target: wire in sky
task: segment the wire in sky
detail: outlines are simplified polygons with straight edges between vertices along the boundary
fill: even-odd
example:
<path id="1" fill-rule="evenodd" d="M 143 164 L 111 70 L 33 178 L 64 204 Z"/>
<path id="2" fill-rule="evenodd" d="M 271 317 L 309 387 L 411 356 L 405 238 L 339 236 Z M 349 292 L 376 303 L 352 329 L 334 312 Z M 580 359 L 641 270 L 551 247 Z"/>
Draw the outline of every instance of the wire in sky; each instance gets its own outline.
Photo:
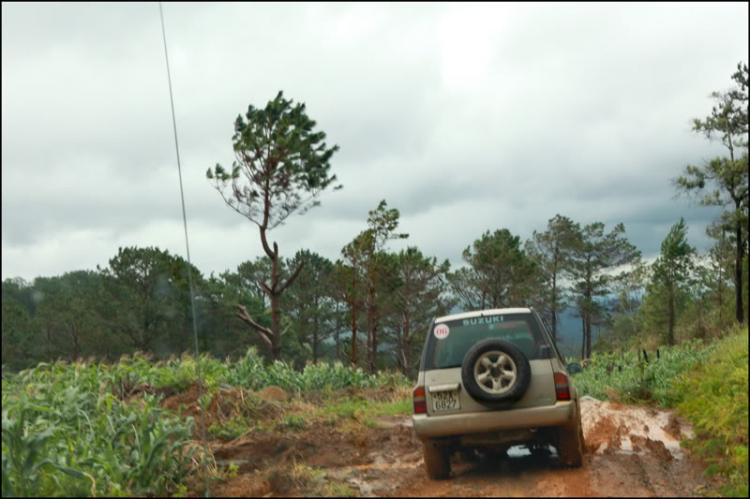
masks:
<path id="1" fill-rule="evenodd" d="M 204 477 L 205 494 L 208 498 L 210 494 L 208 479 L 208 452 L 206 438 L 205 411 L 202 393 L 202 379 L 200 365 L 200 359 L 198 343 L 197 326 L 195 307 L 195 296 L 192 272 L 192 267 L 189 246 L 187 223 L 181 168 L 175 112 L 166 38 L 162 3 L 159 1 L 159 6 L 166 64 L 174 135 L 181 198 L 184 229 L 188 266 L 188 272 L 191 300 L 195 346 L 196 364 L 196 368 L 198 379 L 199 400 L 201 412 L 202 433 Z"/>

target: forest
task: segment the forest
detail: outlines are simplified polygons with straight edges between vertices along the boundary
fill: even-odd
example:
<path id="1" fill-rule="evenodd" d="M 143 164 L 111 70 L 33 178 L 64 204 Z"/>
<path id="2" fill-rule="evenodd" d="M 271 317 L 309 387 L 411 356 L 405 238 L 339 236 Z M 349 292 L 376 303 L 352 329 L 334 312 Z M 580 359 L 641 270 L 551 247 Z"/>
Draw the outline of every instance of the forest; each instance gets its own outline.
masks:
<path id="1" fill-rule="evenodd" d="M 84 359 L 112 363 L 125 354 L 148 353 L 159 359 L 194 350 L 193 331 L 197 333 L 199 351 L 220 359 L 239 358 L 252 346 L 268 361 L 282 360 L 299 370 L 311 363 L 338 360 L 372 373 L 393 369 L 413 378 L 425 335 L 433 318 L 457 311 L 530 306 L 539 311 L 567 357 L 588 358 L 594 352 L 620 352 L 676 345 L 686 340 L 715 338 L 734 323 L 744 324 L 748 316 L 748 176 L 747 65 L 739 64 L 733 76 L 734 90 L 712 94 L 715 104 L 709 117 L 693 120 L 694 131 L 721 143 L 728 153 L 699 165 L 687 165 L 671 186 L 681 202 L 696 201 L 705 206 L 723 206 L 723 213 L 705 230 L 714 244 L 704 254 L 687 244 L 688 225 L 680 218 L 663 237 L 660 254 L 654 261 L 644 260 L 639 249 L 630 242 L 623 223 L 608 227 L 602 222 L 583 224 L 560 214 L 534 228 L 532 237 L 525 241 L 505 228 L 492 228 L 468 243 L 456 268 L 412 244 L 397 252 L 389 247 L 394 240 L 409 240 L 400 223 L 400 211 L 383 200 L 362 221 L 362 228 L 332 261 L 307 248 L 285 258 L 270 238 L 272 229 L 318 205 L 322 192 L 342 187 L 329 169 L 339 146 L 327 147 L 324 132 L 314 131 L 315 122 L 307 116 L 304 104 L 295 104 L 280 93 L 262 109 L 249 106 L 246 116 L 237 117 L 233 147 L 236 159 L 230 170 L 218 164 L 205 175 L 227 205 L 250 222 L 248 230 L 258 229 L 264 254 L 217 275 L 206 275 L 179 255 L 154 247 L 121 247 L 105 266 L 67 272 L 60 276 L 6 279 L 2 284 L 2 370 L 16 371 L 47 361 Z M 562 313 L 574 316 L 580 323 L 579 342 L 564 341 L 559 332 Z"/>

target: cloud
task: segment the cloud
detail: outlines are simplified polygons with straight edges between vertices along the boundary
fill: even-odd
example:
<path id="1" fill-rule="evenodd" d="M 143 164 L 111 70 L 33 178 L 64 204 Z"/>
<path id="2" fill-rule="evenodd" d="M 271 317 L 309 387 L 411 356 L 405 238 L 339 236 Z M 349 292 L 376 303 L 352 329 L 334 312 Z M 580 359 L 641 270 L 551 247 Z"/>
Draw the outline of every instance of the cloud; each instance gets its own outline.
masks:
<path id="1" fill-rule="evenodd" d="M 690 226 L 689 240 L 703 250 L 709 245 L 703 230 L 718 210 L 693 207 L 683 198 L 676 199 L 670 182 L 685 166 L 723 153 L 721 146 L 690 133 L 690 119 L 710 112 L 709 92 L 730 87 L 733 67 L 747 55 L 747 4 L 644 5 L 500 4 L 378 5 L 372 4 L 184 4 L 164 5 L 193 261 L 203 272 L 223 271 L 261 253 L 255 227 L 227 208 L 205 179 L 205 170 L 217 163 L 231 165 L 233 121 L 250 104 L 261 107 L 282 88 L 286 96 L 306 103 L 310 115 L 341 150 L 331 162 L 345 189 L 321 196 L 324 205 L 272 232 L 286 257 L 305 247 L 331 258 L 366 225 L 367 214 L 382 198 L 402 212 L 402 229 L 412 235 L 399 245 L 417 245 L 426 253 L 459 263 L 461 251 L 483 232 L 504 227 L 526 239 L 558 212 L 583 224 L 601 220 L 609 227 L 624 221 L 629 238 L 647 255 L 654 255 L 671 225 L 684 215 Z M 183 255 L 181 210 L 158 9 L 153 4 L 3 4 L 2 43 L 2 219 L 3 277 L 30 277 L 105 264 L 119 245 L 158 245 Z"/>

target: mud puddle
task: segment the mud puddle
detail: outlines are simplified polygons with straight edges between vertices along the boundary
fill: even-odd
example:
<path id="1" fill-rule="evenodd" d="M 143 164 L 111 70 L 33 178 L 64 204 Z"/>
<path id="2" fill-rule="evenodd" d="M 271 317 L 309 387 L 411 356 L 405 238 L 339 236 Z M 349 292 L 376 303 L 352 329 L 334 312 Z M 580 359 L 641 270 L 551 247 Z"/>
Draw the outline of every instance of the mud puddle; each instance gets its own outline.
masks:
<path id="1" fill-rule="evenodd" d="M 523 447 L 510 448 L 507 457 L 500 458 L 487 456 L 476 463 L 466 463 L 453 458 L 451 479 L 442 481 L 429 480 L 422 465 L 399 478 L 401 485 L 391 488 L 390 494 L 404 496 L 522 497 L 526 496 L 547 497 L 646 497 L 669 496 L 697 497 L 711 486 L 703 477 L 702 468 L 691 460 L 687 452 L 680 447 L 680 440 L 692 437 L 692 428 L 669 411 L 645 406 L 630 406 L 600 401 L 585 396 L 581 400 L 582 422 L 587 451 L 583 466 L 579 468 L 568 468 L 560 464 L 555 448 L 550 447 L 548 455 L 532 454 Z"/>
<path id="2" fill-rule="evenodd" d="M 375 426 L 349 426 L 343 420 L 332 426 L 320 422 L 308 424 L 303 431 L 263 434 L 248 434 L 229 442 L 210 442 L 218 465 L 239 465 L 239 475 L 213 492 L 218 495 L 236 495 L 284 496 L 308 494 L 301 488 L 289 488 L 291 470 L 301 463 L 320 471 L 317 480 L 330 484 L 344 484 L 365 497 L 381 496 L 548 497 L 611 497 L 698 496 L 712 485 L 703 478 L 702 470 L 680 446 L 680 441 L 692 436 L 692 429 L 670 411 L 643 406 L 627 406 L 583 397 L 581 401 L 582 423 L 586 445 L 585 463 L 581 468 L 568 468 L 560 464 L 556 450 L 551 445 L 546 453 L 531 453 L 521 446 L 511 448 L 504 457 L 487 455 L 467 463 L 458 455 L 452 456 L 452 479 L 439 481 L 429 479 L 424 468 L 421 443 L 416 437 L 409 416 L 378 418 Z"/>
<path id="3" fill-rule="evenodd" d="M 608 402 L 599 401 L 590 397 L 581 397 L 582 422 L 587 450 L 596 455 L 608 454 L 633 455 L 643 456 L 648 452 L 660 454 L 663 459 L 672 458 L 678 460 L 683 459 L 685 452 L 680 446 L 681 440 L 693 438 L 692 426 L 678 420 L 673 412 L 646 406 L 629 406 Z"/>

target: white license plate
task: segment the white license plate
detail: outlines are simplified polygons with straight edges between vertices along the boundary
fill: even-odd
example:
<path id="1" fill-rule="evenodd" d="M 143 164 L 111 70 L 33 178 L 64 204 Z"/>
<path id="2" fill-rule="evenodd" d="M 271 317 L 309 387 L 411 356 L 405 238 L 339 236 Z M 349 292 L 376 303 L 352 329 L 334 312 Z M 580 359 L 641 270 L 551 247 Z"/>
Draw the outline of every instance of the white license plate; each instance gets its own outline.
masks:
<path id="1" fill-rule="evenodd" d="M 439 412 L 456 410 L 460 409 L 460 405 L 458 395 L 458 390 L 453 390 L 451 391 L 441 391 L 432 393 L 433 409 L 434 412 Z"/>

